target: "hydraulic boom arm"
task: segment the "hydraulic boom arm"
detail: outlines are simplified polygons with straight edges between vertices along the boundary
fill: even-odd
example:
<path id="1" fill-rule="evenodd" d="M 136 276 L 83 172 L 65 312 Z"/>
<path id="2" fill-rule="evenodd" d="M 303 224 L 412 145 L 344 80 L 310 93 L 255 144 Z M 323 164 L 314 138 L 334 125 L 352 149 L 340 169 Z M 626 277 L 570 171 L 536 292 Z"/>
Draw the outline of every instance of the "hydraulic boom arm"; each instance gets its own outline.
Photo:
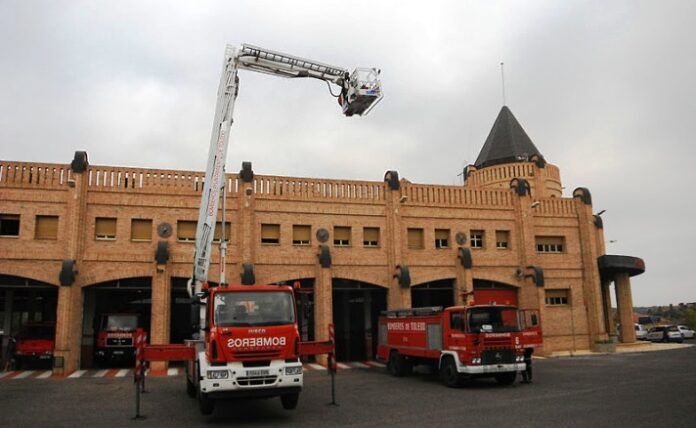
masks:
<path id="1" fill-rule="evenodd" d="M 210 143 L 208 160 L 196 232 L 193 276 L 189 282 L 188 290 L 191 296 L 198 295 L 207 281 L 211 255 L 211 250 L 221 192 L 224 194 L 225 180 L 225 162 L 235 100 L 238 92 L 239 80 L 237 74 L 240 69 L 254 71 L 277 76 L 294 78 L 307 77 L 318 79 L 336 85 L 341 89 L 337 98 L 345 116 L 366 115 L 383 98 L 379 77 L 380 71 L 374 68 L 357 68 L 351 74 L 346 69 L 250 45 L 244 44 L 239 47 L 227 46 L 225 52 Z M 221 266 L 224 266 L 224 254 L 226 246 L 223 219 L 222 223 L 223 231 L 221 238 Z M 203 325 L 205 311 L 201 308 L 200 315 L 202 319 L 199 325 Z M 225 282 L 223 267 L 220 282 Z"/>

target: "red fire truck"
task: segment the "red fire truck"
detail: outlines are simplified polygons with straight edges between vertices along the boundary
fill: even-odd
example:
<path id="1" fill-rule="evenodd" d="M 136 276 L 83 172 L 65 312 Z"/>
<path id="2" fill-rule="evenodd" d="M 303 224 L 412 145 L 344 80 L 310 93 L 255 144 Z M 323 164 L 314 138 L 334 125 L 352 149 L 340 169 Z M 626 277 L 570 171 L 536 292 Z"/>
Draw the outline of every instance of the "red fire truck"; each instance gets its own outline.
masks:
<path id="1" fill-rule="evenodd" d="M 26 363 L 45 361 L 50 363 L 52 359 L 55 343 L 54 339 L 55 335 L 55 322 L 36 322 L 25 325 L 17 336 L 13 357 L 13 367 L 18 370 Z"/>
<path id="2" fill-rule="evenodd" d="M 403 376 L 411 372 L 413 365 L 424 364 L 436 367 L 444 384 L 451 387 L 461 384 L 465 379 L 475 377 L 493 377 L 501 384 L 514 384 L 517 372 L 525 370 L 525 351 L 541 345 L 542 339 L 538 311 L 520 311 L 515 306 L 501 305 L 472 305 L 474 306 L 432 307 L 385 311 L 379 321 L 379 335 L 378 358 L 387 363 L 388 370 L 395 376 Z"/>
<path id="3" fill-rule="evenodd" d="M 299 334 L 296 321 L 295 301 L 292 288 L 287 286 L 239 285 L 212 288 L 205 294 L 209 303 L 206 307 L 205 340 L 190 341 L 196 346 L 197 359 L 187 362 L 187 391 L 189 395 L 198 397 L 200 410 L 205 414 L 212 413 L 216 399 L 240 397 L 269 397 L 280 396 L 283 407 L 287 409 L 295 409 L 303 383 L 303 368 L 299 356 Z"/>
<path id="4" fill-rule="evenodd" d="M 139 314 L 135 313 L 109 313 L 101 316 L 94 353 L 95 365 L 100 366 L 115 362 L 120 363 L 132 363 L 135 353 L 134 342 L 134 338 L 136 330 L 139 326 Z"/>

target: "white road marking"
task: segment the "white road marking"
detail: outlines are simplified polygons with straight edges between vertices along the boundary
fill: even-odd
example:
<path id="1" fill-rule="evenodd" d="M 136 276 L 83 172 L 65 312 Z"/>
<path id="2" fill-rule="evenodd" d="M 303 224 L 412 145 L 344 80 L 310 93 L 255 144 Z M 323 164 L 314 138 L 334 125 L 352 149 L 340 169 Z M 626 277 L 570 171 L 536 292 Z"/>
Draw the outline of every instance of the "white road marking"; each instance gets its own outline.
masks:
<path id="1" fill-rule="evenodd" d="M 336 363 L 337 367 L 343 369 L 350 369 L 351 367 L 343 363 Z"/>
<path id="2" fill-rule="evenodd" d="M 385 364 L 380 363 L 376 361 L 370 361 L 366 363 L 371 366 L 383 368 L 386 367 Z"/>
<path id="3" fill-rule="evenodd" d="M 104 369 L 96 372 L 92 377 L 96 377 L 95 378 L 99 377 L 103 377 L 108 373 L 108 369 Z"/>
<path id="4" fill-rule="evenodd" d="M 14 372 L 8 371 L 4 372 L 1 372 L 0 375 L 0 379 L 1 379 L 9 375 Z"/>
<path id="5" fill-rule="evenodd" d="M 177 376 L 179 373 L 178 368 L 168 368 L 167 375 L 170 376 Z"/>
<path id="6" fill-rule="evenodd" d="M 369 366 L 361 362 L 352 362 L 348 364 L 354 368 L 369 368 Z"/>
<path id="7" fill-rule="evenodd" d="M 52 373 L 52 371 L 50 370 L 48 370 L 36 377 L 38 379 L 45 379 L 51 377 Z"/>
<path id="8" fill-rule="evenodd" d="M 121 369 L 116 373 L 115 377 L 125 377 L 130 371 L 130 369 Z"/>
<path id="9" fill-rule="evenodd" d="M 36 371 L 32 370 L 28 370 L 21 372 L 21 373 L 13 378 L 14 379 L 21 379 L 26 378 L 33 374 Z"/>
<path id="10" fill-rule="evenodd" d="M 313 369 L 318 370 L 325 370 L 327 369 L 319 364 L 313 363 L 306 364 Z"/>
<path id="11" fill-rule="evenodd" d="M 83 376 L 87 371 L 88 370 L 78 370 L 68 376 L 68 378 L 78 378 Z"/>

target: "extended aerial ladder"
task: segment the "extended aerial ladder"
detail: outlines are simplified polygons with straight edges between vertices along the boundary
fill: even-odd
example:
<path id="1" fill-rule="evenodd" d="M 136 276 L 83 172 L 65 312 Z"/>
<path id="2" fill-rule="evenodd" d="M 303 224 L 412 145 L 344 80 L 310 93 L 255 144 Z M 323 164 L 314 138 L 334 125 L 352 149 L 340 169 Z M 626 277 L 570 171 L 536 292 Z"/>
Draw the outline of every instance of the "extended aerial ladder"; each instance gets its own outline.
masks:
<path id="1" fill-rule="evenodd" d="M 383 97 L 379 78 L 380 70 L 373 68 L 356 68 L 351 74 L 347 69 L 246 44 L 236 47 L 228 45 L 225 52 L 222 73 L 219 85 L 215 115 L 210 143 L 209 154 L 196 233 L 193 275 L 188 284 L 188 289 L 190 297 L 201 296 L 202 289 L 206 287 L 211 257 L 211 250 L 219 204 L 222 196 L 224 214 L 225 165 L 230 129 L 233 122 L 233 112 L 239 86 L 238 70 L 248 70 L 288 78 L 312 78 L 325 81 L 331 90 L 331 85 L 338 86 L 340 92 L 333 96 L 337 98 L 345 116 L 367 115 Z M 220 255 L 220 284 L 226 284 L 225 272 L 226 238 L 224 217 L 221 226 Z M 204 325 L 205 309 L 201 304 L 199 326 Z"/>

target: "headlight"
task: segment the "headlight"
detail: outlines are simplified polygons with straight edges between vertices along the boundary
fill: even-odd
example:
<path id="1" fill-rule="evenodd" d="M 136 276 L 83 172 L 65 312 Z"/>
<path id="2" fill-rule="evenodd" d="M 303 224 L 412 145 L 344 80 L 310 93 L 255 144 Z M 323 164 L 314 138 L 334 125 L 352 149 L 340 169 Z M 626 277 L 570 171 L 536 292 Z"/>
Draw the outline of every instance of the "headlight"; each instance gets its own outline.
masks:
<path id="1" fill-rule="evenodd" d="M 302 366 L 295 366 L 291 367 L 286 367 L 285 370 L 285 374 L 288 375 L 297 375 L 302 374 Z"/>
<path id="2" fill-rule="evenodd" d="M 480 364 L 481 362 L 481 358 L 473 358 L 472 360 L 472 364 Z"/>
<path id="3" fill-rule="evenodd" d="M 207 378 L 210 379 L 227 379 L 230 373 L 226 370 L 210 370 L 212 371 L 207 371 Z"/>

